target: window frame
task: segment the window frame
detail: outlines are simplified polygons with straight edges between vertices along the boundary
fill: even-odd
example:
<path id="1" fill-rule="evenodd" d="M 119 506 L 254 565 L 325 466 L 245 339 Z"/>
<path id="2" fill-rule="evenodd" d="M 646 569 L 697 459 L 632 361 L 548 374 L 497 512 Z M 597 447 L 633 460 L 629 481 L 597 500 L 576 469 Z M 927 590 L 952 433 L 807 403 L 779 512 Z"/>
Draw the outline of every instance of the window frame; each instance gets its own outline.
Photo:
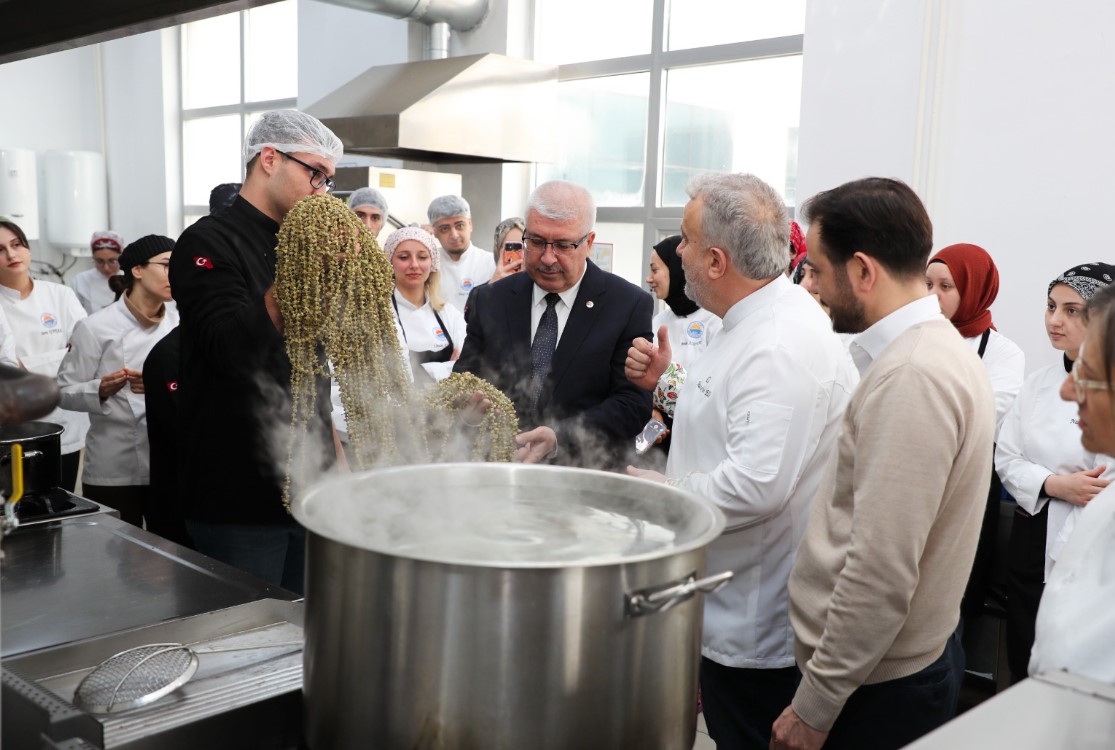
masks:
<path id="1" fill-rule="evenodd" d="M 186 156 L 185 151 L 185 126 L 188 121 L 221 116 L 240 115 L 240 145 L 247 135 L 247 124 L 251 116 L 259 113 L 281 109 L 297 109 L 297 96 L 263 101 L 246 102 L 247 74 L 246 56 L 249 9 L 237 11 L 239 31 L 239 102 L 231 104 L 191 108 L 185 108 L 185 87 L 184 83 L 186 46 L 183 39 L 185 24 L 178 27 L 178 53 L 176 57 L 178 68 L 178 107 L 180 115 L 178 128 L 180 144 L 178 151 L 179 163 L 180 194 L 182 198 L 182 220 L 184 225 L 186 216 L 203 216 L 209 213 L 209 204 L 192 204 L 186 202 L 185 183 Z M 241 163 L 238 180 L 242 183 L 245 175 L 245 165 Z"/>
<path id="2" fill-rule="evenodd" d="M 601 223 L 643 223 L 643 269 L 648 266 L 652 249 L 664 233 L 678 233 L 684 207 L 662 207 L 658 205 L 663 177 L 662 156 L 665 144 L 666 75 L 669 70 L 801 55 L 804 49 L 804 34 L 792 35 L 678 50 L 666 50 L 667 16 L 671 0 L 653 0 L 653 12 L 651 52 L 646 54 L 565 64 L 557 66 L 558 84 L 570 81 L 637 73 L 649 73 L 648 116 L 642 205 L 634 207 L 597 205 L 597 221 Z M 532 183 L 537 185 L 537 166 L 535 168 Z M 792 218 L 795 212 L 795 206 L 787 206 Z M 535 36 L 543 32 L 535 26 Z"/>

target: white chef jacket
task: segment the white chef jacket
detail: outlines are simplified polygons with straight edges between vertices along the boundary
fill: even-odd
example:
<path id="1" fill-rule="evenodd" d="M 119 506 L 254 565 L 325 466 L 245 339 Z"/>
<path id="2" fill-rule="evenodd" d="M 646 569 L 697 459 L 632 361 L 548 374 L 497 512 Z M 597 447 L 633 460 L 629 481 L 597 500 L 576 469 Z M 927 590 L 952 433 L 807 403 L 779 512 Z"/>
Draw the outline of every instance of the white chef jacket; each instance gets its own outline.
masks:
<path id="1" fill-rule="evenodd" d="M 446 251 L 442 250 L 440 254 L 440 290 L 442 299 L 463 311 L 472 287 L 489 282 L 495 270 L 495 260 L 492 252 L 471 244 L 469 248 L 462 254 L 459 261 L 454 261 Z"/>
<path id="2" fill-rule="evenodd" d="M 86 313 L 72 289 L 53 282 L 34 280 L 31 293 L 24 299 L 20 299 L 20 292 L 0 285 L 0 303 L 14 334 L 17 352 L 21 365 L 30 372 L 55 378 L 68 348 L 75 325 L 86 317 Z M 41 420 L 58 424 L 65 428 L 61 438 L 61 454 L 68 454 L 81 450 L 90 423 L 86 414 L 58 408 Z"/>
<path id="3" fill-rule="evenodd" d="M 1115 602 L 1115 485 L 1111 485 L 1090 501 L 1081 512 L 1077 529 L 1062 550 L 1059 560 L 1049 576 L 1043 592 L 1036 620 L 1036 635 L 1029 665 L 1030 675 L 1061 670 L 1115 685 Z"/>
<path id="4" fill-rule="evenodd" d="M 428 300 L 420 307 L 413 306 L 396 288 L 394 294 L 399 326 L 405 335 L 403 339 L 410 352 L 418 352 L 440 351 L 449 345 L 449 339 L 452 339 L 452 345 L 458 352 L 462 349 L 466 331 L 466 327 L 463 313 L 453 305 L 447 302 L 439 313 L 446 330 L 442 329 Z M 422 363 L 422 367 L 434 381 L 444 379 L 451 374 L 454 361 Z"/>
<path id="5" fill-rule="evenodd" d="M 0 363 L 13 367 L 19 367 L 19 363 L 14 334 L 7 319 L 2 307 L 0 307 Z"/>
<path id="6" fill-rule="evenodd" d="M 679 317 L 667 306 L 653 319 L 652 328 L 654 343 L 658 344 L 657 335 L 660 326 L 666 325 L 672 354 L 672 360 L 687 369 L 707 348 L 709 344 L 721 329 L 722 325 L 721 319 L 709 311 L 700 308 L 685 317 Z"/>
<path id="7" fill-rule="evenodd" d="M 781 275 L 736 304 L 725 314 L 722 330 L 691 367 L 678 399 L 667 471 L 683 487 L 713 500 L 727 516 L 727 530 L 709 546 L 707 568 L 711 572 L 734 571 L 735 576 L 725 589 L 706 597 L 701 653 L 719 663 L 736 668 L 780 668 L 794 665 L 794 634 L 789 620 L 787 582 L 825 463 L 838 435 L 841 417 L 859 378 L 822 308 L 806 292 Z"/>
<path id="8" fill-rule="evenodd" d="M 1105 455 L 1091 453 L 1082 447 L 1076 403 L 1062 401 L 1058 392 L 1067 375 L 1062 363 L 1058 362 L 1033 373 L 1028 377 L 1002 425 L 996 446 L 995 467 L 1004 486 L 1023 509 L 1032 514 L 1041 510 L 1048 498 L 1039 497 L 1044 481 L 1052 474 L 1065 475 L 1107 464 L 1103 479 L 1115 479 L 1115 459 Z M 1047 581 L 1061 550 L 1075 527 L 1082 508 L 1062 500 L 1050 498 L 1047 529 L 1045 576 Z"/>
<path id="9" fill-rule="evenodd" d="M 63 407 L 90 413 L 82 482 L 93 485 L 130 486 L 149 484 L 149 448 L 144 394 L 133 393 L 129 384 L 102 403 L 98 393 L 102 376 L 125 368 L 141 371 L 150 349 L 179 323 L 177 309 L 168 305 L 164 317 L 157 325 L 145 328 L 137 321 L 122 297 L 107 308 L 96 312 L 77 324 L 73 332 L 71 349 L 63 361 L 58 375 Z"/>
<path id="10" fill-rule="evenodd" d="M 72 279 L 70 284 L 87 313 L 91 314 L 112 304 L 116 297 L 109 285 L 109 278 L 100 273 L 96 268 L 91 268 L 78 274 Z M 115 275 L 122 275 L 122 270 Z"/>
<path id="11" fill-rule="evenodd" d="M 981 360 L 988 374 L 995 397 L 997 431 L 1000 429 L 1008 411 L 1020 391 L 1025 378 L 1025 355 L 1014 342 L 992 329 L 989 333 L 988 342 Z M 978 352 L 983 334 L 965 339 Z"/>

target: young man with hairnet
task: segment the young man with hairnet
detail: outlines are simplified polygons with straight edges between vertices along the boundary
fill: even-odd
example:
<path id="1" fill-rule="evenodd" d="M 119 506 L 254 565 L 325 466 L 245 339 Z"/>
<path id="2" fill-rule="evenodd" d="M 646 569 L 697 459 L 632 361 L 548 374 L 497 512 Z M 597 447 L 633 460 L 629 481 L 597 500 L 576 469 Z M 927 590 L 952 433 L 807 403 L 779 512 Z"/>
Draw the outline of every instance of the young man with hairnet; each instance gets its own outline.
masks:
<path id="1" fill-rule="evenodd" d="M 172 289 L 181 314 L 181 339 L 179 469 L 181 498 L 189 532 L 198 550 L 299 594 L 303 584 L 304 531 L 285 511 L 280 494 L 285 469 L 275 447 L 280 430 L 290 424 L 290 371 L 274 292 L 277 233 L 285 215 L 302 197 L 331 191 L 335 166 L 344 151 L 340 140 L 315 118 L 293 110 L 266 112 L 251 128 L 244 143 L 245 181 L 231 207 L 193 223 L 180 237 L 170 265 Z M 329 414 L 329 379 L 318 378 L 319 423 L 313 426 L 321 435 L 323 467 L 334 461 Z"/>
<path id="2" fill-rule="evenodd" d="M 491 253 L 471 243 L 471 237 L 473 229 L 470 205 L 463 197 L 452 195 L 436 197 L 429 205 L 427 215 L 435 236 L 443 250 L 440 289 L 442 298 L 459 309 L 464 310 L 470 293 L 472 289 L 491 280 L 495 270 L 495 261 Z"/>

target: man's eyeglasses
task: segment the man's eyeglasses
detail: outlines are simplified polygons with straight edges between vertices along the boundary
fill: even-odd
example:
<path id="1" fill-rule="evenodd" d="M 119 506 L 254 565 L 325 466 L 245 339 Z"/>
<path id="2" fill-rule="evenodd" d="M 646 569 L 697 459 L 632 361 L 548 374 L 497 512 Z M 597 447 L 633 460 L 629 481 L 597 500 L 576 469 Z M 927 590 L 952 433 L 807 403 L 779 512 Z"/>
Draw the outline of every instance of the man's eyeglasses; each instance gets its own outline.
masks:
<path id="1" fill-rule="evenodd" d="M 97 266 L 110 268 L 119 266 L 119 258 L 104 259 L 98 258 L 93 258 L 93 263 Z"/>
<path id="2" fill-rule="evenodd" d="M 310 182 L 311 187 L 316 190 L 325 187 L 329 193 L 335 189 L 335 181 L 320 170 L 286 152 L 276 149 L 281 155 L 311 171 Z"/>
<path id="3" fill-rule="evenodd" d="M 544 253 L 547 246 L 552 247 L 556 255 L 568 255 L 574 251 L 588 239 L 590 232 L 575 242 L 563 241 L 557 241 L 549 242 L 540 237 L 524 234 L 523 238 L 523 242 L 525 246 L 529 251 L 541 254 Z"/>
<path id="4" fill-rule="evenodd" d="M 1074 388 L 1074 394 L 1078 404 L 1083 404 L 1085 400 L 1087 390 L 1109 390 L 1110 384 L 1106 382 L 1093 380 L 1084 380 L 1079 377 L 1079 372 L 1080 364 L 1084 357 L 1084 347 L 1082 343 L 1079 354 L 1071 369 L 1070 373 Z"/>

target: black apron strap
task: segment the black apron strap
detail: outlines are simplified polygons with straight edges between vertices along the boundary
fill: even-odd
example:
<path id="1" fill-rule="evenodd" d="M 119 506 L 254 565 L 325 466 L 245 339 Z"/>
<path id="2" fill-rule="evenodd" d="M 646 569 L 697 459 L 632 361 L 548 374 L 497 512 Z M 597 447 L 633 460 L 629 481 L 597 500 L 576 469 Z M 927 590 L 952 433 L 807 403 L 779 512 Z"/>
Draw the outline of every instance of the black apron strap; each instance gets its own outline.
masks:
<path id="1" fill-rule="evenodd" d="M 982 335 L 981 341 L 978 350 L 978 356 L 982 359 L 984 356 L 989 338 L 990 336 L 991 330 L 989 327 Z"/>

